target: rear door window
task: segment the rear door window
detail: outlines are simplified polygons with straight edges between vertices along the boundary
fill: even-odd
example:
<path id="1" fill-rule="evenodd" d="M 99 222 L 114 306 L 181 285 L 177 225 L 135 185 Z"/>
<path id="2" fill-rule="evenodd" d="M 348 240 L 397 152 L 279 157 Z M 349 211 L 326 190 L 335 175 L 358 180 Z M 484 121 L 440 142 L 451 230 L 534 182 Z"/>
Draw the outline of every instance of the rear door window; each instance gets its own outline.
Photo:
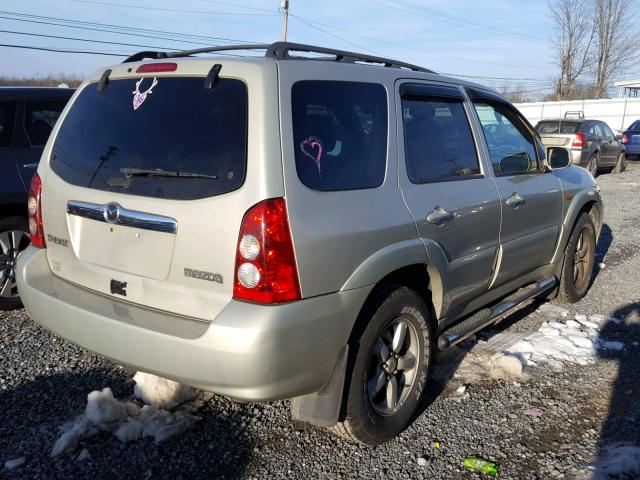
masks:
<path id="1" fill-rule="evenodd" d="M 204 89 L 204 79 L 196 77 L 162 77 L 157 79 L 146 78 L 138 85 L 138 79 L 111 80 L 103 92 L 97 92 L 97 84 L 88 85 L 78 96 L 61 126 L 53 148 L 51 167 L 58 175 L 71 184 L 97 189 L 144 196 L 185 200 L 208 197 L 233 191 L 243 184 L 246 172 L 248 103 L 246 86 L 241 80 L 221 78 L 212 90 Z M 134 96 L 133 91 L 139 91 L 145 98 Z"/>
<path id="2" fill-rule="evenodd" d="M 292 86 L 292 112 L 296 169 L 301 182 L 312 189 L 327 191 L 374 188 L 380 186 L 384 180 L 386 167 L 388 125 L 387 114 L 387 96 L 385 88 L 378 84 L 330 81 L 299 81 Z"/>
<path id="3" fill-rule="evenodd" d="M 403 96 L 402 103 L 406 165 L 408 176 L 412 183 L 419 184 L 480 174 L 479 163 L 471 129 L 465 112 L 462 99 L 434 98 L 415 96 Z"/>
<path id="4" fill-rule="evenodd" d="M 25 127 L 31 146 L 38 147 L 45 145 L 52 130 L 55 124 L 66 104 L 66 100 L 46 100 L 44 101 L 27 102 L 25 112 Z"/>
<path id="5" fill-rule="evenodd" d="M 16 103 L 14 102 L 0 102 L 0 147 L 8 147 L 11 145 L 11 141 L 15 119 Z"/>

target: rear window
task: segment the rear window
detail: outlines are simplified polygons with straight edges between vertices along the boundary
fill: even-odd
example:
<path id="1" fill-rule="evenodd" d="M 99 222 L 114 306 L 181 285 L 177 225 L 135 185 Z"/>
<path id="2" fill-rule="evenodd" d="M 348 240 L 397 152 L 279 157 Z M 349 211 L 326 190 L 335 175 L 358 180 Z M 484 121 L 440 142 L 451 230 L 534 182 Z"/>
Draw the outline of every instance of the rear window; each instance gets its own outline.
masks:
<path id="1" fill-rule="evenodd" d="M 203 78 L 165 77 L 156 79 L 146 78 L 138 85 L 138 79 L 113 80 L 108 83 L 104 91 L 98 93 L 97 84 L 88 85 L 80 94 L 62 124 L 54 145 L 51 160 L 51 168 L 64 180 L 75 185 L 97 189 L 151 197 L 187 200 L 219 195 L 239 188 L 245 180 L 247 139 L 247 90 L 243 81 L 221 78 L 212 90 L 205 90 Z"/>
<path id="2" fill-rule="evenodd" d="M 307 186 L 315 190 L 329 191 L 374 188 L 381 185 L 385 175 L 387 146 L 387 92 L 381 84 L 327 81 L 301 81 L 293 85 L 292 92 L 293 126 L 296 167 L 299 178 Z"/>
<path id="3" fill-rule="evenodd" d="M 559 122 L 541 122 L 537 124 L 536 128 L 537 132 L 541 135 L 548 134 L 572 134 L 577 131 L 580 124 L 573 122 Z"/>

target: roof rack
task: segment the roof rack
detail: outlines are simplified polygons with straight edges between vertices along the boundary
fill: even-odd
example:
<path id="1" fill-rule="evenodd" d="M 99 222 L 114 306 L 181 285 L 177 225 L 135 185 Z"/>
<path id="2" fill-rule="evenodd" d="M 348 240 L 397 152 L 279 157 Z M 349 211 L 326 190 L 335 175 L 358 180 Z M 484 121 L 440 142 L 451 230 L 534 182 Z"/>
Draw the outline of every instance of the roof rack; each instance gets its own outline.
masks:
<path id="1" fill-rule="evenodd" d="M 335 56 L 335 62 L 351 63 L 362 62 L 376 64 L 381 64 L 386 67 L 395 68 L 401 68 L 428 73 L 435 73 L 434 71 L 415 65 L 387 58 L 340 50 L 288 42 L 277 42 L 270 44 L 250 44 L 208 47 L 197 49 L 173 52 L 147 51 L 137 53 L 127 58 L 123 63 L 136 62 L 147 58 L 154 59 L 189 57 L 193 55 L 204 53 L 227 52 L 247 50 L 265 50 L 265 57 L 280 60 L 314 60 L 314 58 L 297 56 L 291 56 L 290 52 L 320 53 Z M 316 60 L 329 60 L 326 58 L 319 58 Z"/>

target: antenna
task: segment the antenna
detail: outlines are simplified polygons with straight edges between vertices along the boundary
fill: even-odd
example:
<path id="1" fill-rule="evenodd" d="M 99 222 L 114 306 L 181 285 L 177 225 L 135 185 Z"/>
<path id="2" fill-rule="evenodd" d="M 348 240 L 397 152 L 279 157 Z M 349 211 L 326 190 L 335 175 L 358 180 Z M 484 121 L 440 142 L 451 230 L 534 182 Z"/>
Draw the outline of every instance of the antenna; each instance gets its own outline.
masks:
<path id="1" fill-rule="evenodd" d="M 288 26 L 289 8 L 289 0 L 281 0 L 280 5 L 280 7 L 283 13 L 283 24 L 282 37 L 282 41 L 285 42 L 287 41 Z"/>

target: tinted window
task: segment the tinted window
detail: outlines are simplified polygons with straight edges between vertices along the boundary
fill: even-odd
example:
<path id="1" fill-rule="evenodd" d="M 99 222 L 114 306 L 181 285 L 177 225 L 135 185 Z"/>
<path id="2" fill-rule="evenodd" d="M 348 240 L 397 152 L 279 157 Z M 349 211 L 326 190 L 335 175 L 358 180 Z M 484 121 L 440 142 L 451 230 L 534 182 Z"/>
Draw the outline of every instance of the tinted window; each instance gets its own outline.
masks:
<path id="1" fill-rule="evenodd" d="M 553 121 L 555 122 L 539 122 L 536 127 L 537 132 L 541 135 L 548 134 L 571 134 L 575 133 L 579 125 L 578 123 L 572 123 Z"/>
<path id="2" fill-rule="evenodd" d="M 628 130 L 640 130 L 640 121 L 636 121 L 630 126 Z"/>
<path id="3" fill-rule="evenodd" d="M 488 147 L 494 171 L 498 174 L 513 174 L 533 172 L 539 172 L 534 139 L 526 125 L 513 110 L 498 102 L 479 101 L 473 102 L 480 120 Z"/>
<path id="4" fill-rule="evenodd" d="M 225 193 L 241 187 L 245 177 L 247 134 L 247 93 L 245 85 L 240 80 L 220 79 L 213 90 L 205 90 L 203 78 L 165 77 L 160 79 L 135 110 L 133 102 L 137 79 L 113 80 L 108 83 L 106 90 L 98 93 L 96 84 L 89 85 L 78 97 L 62 124 L 54 146 L 51 164 L 53 170 L 65 180 L 75 185 L 151 197 L 179 199 L 194 199 Z M 181 177 L 135 174 L 135 169 L 182 173 Z M 151 87 L 153 78 L 145 78 L 138 90 L 143 93 Z M 197 174 L 209 178 L 192 178 Z"/>
<path id="5" fill-rule="evenodd" d="M 295 84 L 292 89 L 293 130 L 296 166 L 300 180 L 310 188 L 326 191 L 371 188 L 380 186 L 384 179 L 386 163 L 387 137 L 387 106 L 386 91 L 381 85 L 364 83 L 317 81 L 303 81 Z"/>
<path id="6" fill-rule="evenodd" d="M 610 128 L 606 124 L 602 123 L 604 124 L 600 124 L 600 128 L 602 129 L 604 137 L 610 139 L 614 138 L 614 135 Z"/>
<path id="7" fill-rule="evenodd" d="M 44 146 L 55 124 L 67 102 L 59 100 L 28 102 L 26 105 L 25 122 L 25 128 L 32 146 Z"/>
<path id="8" fill-rule="evenodd" d="M 592 124 L 589 125 L 587 129 L 587 133 L 592 136 L 600 137 L 602 132 L 601 132 L 599 128 L 597 128 L 597 125 L 592 123 Z"/>
<path id="9" fill-rule="evenodd" d="M 0 147 L 10 147 L 15 117 L 15 102 L 0 102 Z"/>
<path id="10" fill-rule="evenodd" d="M 425 183 L 453 177 L 461 177 L 480 173 L 479 164 L 471 129 L 461 100 L 418 97 L 404 97 L 402 101 L 406 163 L 408 176 L 412 183 Z"/>

